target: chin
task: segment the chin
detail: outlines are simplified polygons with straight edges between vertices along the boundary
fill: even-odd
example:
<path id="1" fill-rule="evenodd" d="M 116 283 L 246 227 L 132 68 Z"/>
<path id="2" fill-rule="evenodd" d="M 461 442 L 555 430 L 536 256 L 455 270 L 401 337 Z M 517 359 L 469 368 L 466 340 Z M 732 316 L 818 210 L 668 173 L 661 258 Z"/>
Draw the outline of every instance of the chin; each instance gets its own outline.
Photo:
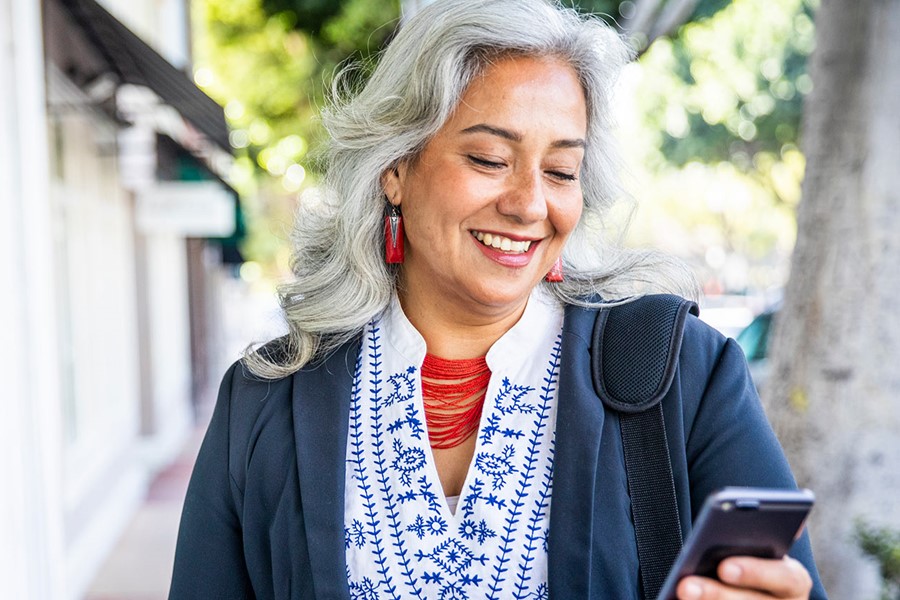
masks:
<path id="1" fill-rule="evenodd" d="M 498 308 L 516 306 L 527 301 L 533 289 L 538 284 L 524 286 L 520 285 L 512 286 L 508 286 L 498 285 L 498 282 L 494 281 L 482 286 L 473 296 L 481 305 Z"/>

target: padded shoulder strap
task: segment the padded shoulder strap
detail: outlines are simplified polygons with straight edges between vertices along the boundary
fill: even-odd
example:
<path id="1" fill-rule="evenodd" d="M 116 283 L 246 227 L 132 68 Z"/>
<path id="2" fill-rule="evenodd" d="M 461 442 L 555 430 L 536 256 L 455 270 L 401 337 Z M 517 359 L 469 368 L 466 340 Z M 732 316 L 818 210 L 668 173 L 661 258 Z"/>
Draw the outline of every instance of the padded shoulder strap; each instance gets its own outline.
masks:
<path id="1" fill-rule="evenodd" d="M 699 315 L 696 303 L 677 296 L 660 294 L 640 297 L 628 303 L 600 310 L 594 326 L 592 345 L 592 376 L 595 389 L 604 404 L 617 411 L 627 413 L 641 412 L 658 403 L 667 392 L 672 383 L 681 345 L 684 324 L 688 313 Z"/>
<path id="2" fill-rule="evenodd" d="M 623 449 L 645 600 L 655 600 L 681 547 L 682 539 L 679 514 L 661 401 L 672 384 L 680 350 L 684 324 L 688 313 L 698 314 L 697 304 L 673 295 L 654 295 L 639 298 L 629 303 L 600 310 L 595 323 L 592 344 L 592 374 L 595 390 L 606 406 L 618 412 L 623 443 Z"/>

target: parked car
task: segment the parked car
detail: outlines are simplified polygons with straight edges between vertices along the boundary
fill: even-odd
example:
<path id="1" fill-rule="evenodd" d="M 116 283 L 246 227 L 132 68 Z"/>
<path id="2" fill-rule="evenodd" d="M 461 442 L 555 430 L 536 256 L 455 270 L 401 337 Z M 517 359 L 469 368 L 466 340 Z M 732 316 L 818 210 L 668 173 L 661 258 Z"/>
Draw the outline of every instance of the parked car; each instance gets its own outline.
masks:
<path id="1" fill-rule="evenodd" d="M 762 390 L 770 374 L 770 366 L 768 356 L 768 347 L 772 326 L 772 322 L 780 307 L 776 305 L 755 316 L 748 325 L 738 333 L 735 339 L 742 349 L 748 361 L 752 378 L 758 390 Z"/>

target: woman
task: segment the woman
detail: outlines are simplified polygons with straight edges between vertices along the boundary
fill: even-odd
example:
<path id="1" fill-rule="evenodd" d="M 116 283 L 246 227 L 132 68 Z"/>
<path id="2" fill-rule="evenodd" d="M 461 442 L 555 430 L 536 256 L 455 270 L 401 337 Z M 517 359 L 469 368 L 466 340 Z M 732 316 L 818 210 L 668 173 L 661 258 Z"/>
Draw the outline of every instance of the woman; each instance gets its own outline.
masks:
<path id="1" fill-rule="evenodd" d="M 250 354 L 227 373 L 186 499 L 170 598 L 512 598 L 641 597 L 637 555 L 615 415 L 606 415 L 591 387 L 586 354 L 591 300 L 620 298 L 644 282 L 691 292 L 678 270 L 653 257 L 606 248 L 597 230 L 617 191 L 609 121 L 610 86 L 630 54 L 608 27 L 541 0 L 439 0 L 410 20 L 394 39 L 371 78 L 357 95 L 338 100 L 324 118 L 332 139 L 324 195 L 300 214 L 296 231 L 295 280 L 281 296 L 291 334 Z M 673 467 L 681 504 L 695 512 L 708 491 L 726 485 L 794 486 L 788 467 L 763 416 L 739 349 L 692 318 L 685 331 L 679 390 L 665 400 L 678 416 L 669 435 L 685 440 L 684 454 Z M 730 559 L 719 570 L 723 583 L 694 577 L 680 583 L 680 598 L 792 598 L 823 597 L 805 536 L 788 560 Z"/>

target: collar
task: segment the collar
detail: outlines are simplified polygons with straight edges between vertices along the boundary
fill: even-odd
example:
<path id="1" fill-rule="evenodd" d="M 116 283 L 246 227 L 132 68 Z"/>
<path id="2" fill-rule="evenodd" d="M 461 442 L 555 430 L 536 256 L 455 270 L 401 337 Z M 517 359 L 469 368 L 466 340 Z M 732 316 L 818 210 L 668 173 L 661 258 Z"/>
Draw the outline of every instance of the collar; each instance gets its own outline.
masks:
<path id="1" fill-rule="evenodd" d="M 527 300 L 525 309 L 518 321 L 491 346 L 485 357 L 488 365 L 492 372 L 510 371 L 522 363 L 524 357 L 532 356 L 541 345 L 541 332 L 551 332 L 554 336 L 560 329 L 563 317 L 563 308 L 559 301 L 544 290 L 538 285 L 532 292 Z M 387 340 L 391 347 L 408 362 L 415 365 L 421 365 L 427 351 L 425 340 L 407 318 L 395 293 L 391 303 L 379 320 L 385 325 Z"/>

